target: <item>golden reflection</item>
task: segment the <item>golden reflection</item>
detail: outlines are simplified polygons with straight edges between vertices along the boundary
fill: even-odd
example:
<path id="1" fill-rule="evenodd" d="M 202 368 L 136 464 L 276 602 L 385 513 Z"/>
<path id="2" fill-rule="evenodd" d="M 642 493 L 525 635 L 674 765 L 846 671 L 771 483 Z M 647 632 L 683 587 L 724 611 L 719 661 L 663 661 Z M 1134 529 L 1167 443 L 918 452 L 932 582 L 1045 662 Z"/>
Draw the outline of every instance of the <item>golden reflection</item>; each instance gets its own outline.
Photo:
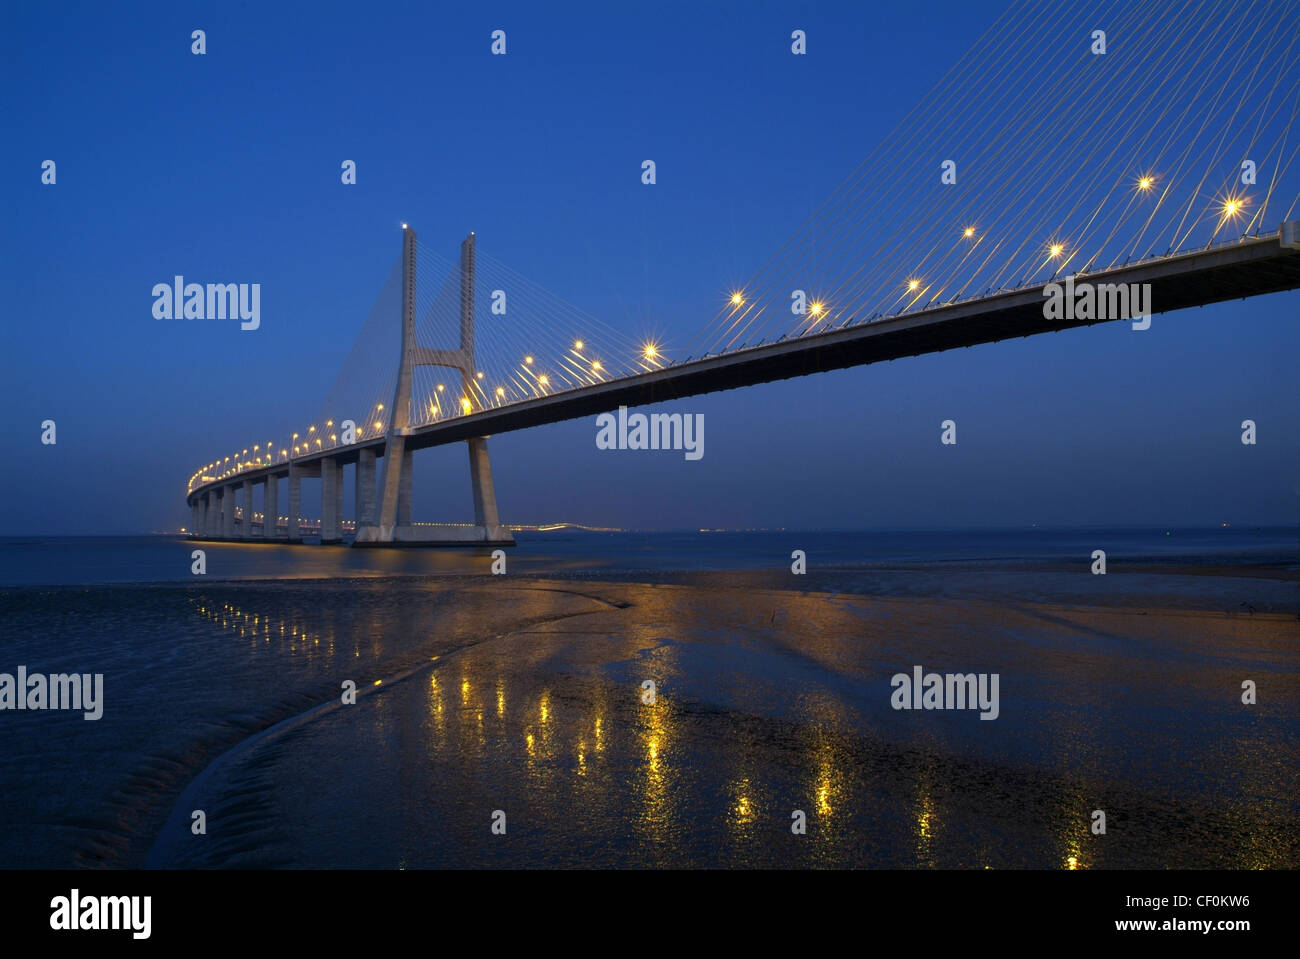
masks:
<path id="1" fill-rule="evenodd" d="M 1063 858 L 1062 868 L 1070 870 L 1088 869 L 1088 864 L 1084 861 L 1082 848 L 1077 836 L 1066 835 L 1066 848 Z M 1073 829 L 1068 830 L 1072 833 L 1077 831 Z"/>
<path id="2" fill-rule="evenodd" d="M 505 702 L 504 681 L 498 679 L 496 693 L 497 717 L 503 717 L 505 713 Z"/>
<path id="3" fill-rule="evenodd" d="M 1067 786 L 1061 797 L 1061 810 L 1062 832 L 1059 840 L 1063 847 L 1058 868 L 1069 870 L 1089 869 L 1092 864 L 1086 848 L 1090 846 L 1091 811 L 1092 807 L 1082 786 Z"/>
<path id="4" fill-rule="evenodd" d="M 661 698 L 654 706 L 640 710 L 641 734 L 645 756 L 641 786 L 643 797 L 643 808 L 639 818 L 640 827 L 656 842 L 665 841 L 672 816 L 672 808 L 669 786 L 670 771 L 667 759 L 670 747 L 669 714 Z M 596 720 L 596 731 L 599 743 L 602 732 L 601 720 Z"/>
<path id="5" fill-rule="evenodd" d="M 933 840 L 937 819 L 936 811 L 928 782 L 923 779 L 918 783 L 919 792 L 916 810 L 916 826 L 915 831 L 917 863 L 933 869 L 936 865 L 933 855 Z"/>
<path id="6" fill-rule="evenodd" d="M 444 709 L 442 691 L 436 675 L 430 675 L 429 698 L 435 733 L 431 745 L 436 749 L 440 750 L 445 740 Z"/>
<path id="7" fill-rule="evenodd" d="M 269 615 L 242 611 L 229 604 L 223 604 L 220 610 L 193 602 L 193 609 L 208 622 L 237 634 L 238 638 L 250 640 L 254 650 L 258 648 L 257 643 L 260 631 L 265 644 L 270 644 L 274 626 L 278 626 L 279 647 L 291 654 L 305 654 L 309 660 L 319 652 L 314 647 L 320 646 L 320 636 L 314 637 L 305 627 L 293 622 L 291 618 L 276 618 Z M 332 645 L 329 650 L 329 658 L 333 656 Z"/>
<path id="8" fill-rule="evenodd" d="M 469 701 L 470 684 L 467 678 L 462 680 L 461 689 L 461 697 L 462 705 L 468 705 Z"/>
<path id="9" fill-rule="evenodd" d="M 547 723 L 549 716 L 549 691 L 544 691 L 541 696 L 539 706 L 539 710 L 540 720 L 543 725 Z"/>
<path id="10" fill-rule="evenodd" d="M 731 824 L 736 827 L 748 826 L 754 823 L 757 817 L 756 804 L 752 797 L 752 786 L 748 778 L 744 778 L 732 784 L 731 789 L 734 798 L 730 809 L 731 819 Z"/>
<path id="11" fill-rule="evenodd" d="M 817 728 L 817 743 L 813 759 L 815 764 L 810 785 L 814 800 L 813 808 L 816 816 L 823 821 L 823 829 L 837 807 L 845 805 L 843 773 L 837 769 L 835 747 L 825 725 Z M 820 702 L 812 704 L 811 711 L 818 714 L 820 720 L 830 725 L 835 722 L 835 717 L 825 704 Z"/>

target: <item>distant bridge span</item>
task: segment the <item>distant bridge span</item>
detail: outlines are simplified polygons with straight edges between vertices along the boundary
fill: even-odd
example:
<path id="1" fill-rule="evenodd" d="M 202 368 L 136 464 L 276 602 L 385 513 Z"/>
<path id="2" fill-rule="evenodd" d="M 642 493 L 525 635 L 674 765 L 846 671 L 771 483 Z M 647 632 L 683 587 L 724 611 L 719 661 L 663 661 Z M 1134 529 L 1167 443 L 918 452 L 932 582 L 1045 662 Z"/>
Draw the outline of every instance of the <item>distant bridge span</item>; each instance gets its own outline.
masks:
<path id="1" fill-rule="evenodd" d="M 427 425 L 397 431 L 408 457 L 413 451 L 469 440 L 479 523 L 468 538 L 458 532 L 456 542 L 510 542 L 497 521 L 484 441 L 476 464 L 474 443 L 495 435 L 591 415 L 800 376 L 1117 320 L 1105 319 L 1048 320 L 1044 315 L 1044 285 L 1034 286 L 948 304 L 855 326 L 806 335 L 679 363 L 656 370 L 485 409 Z M 1168 256 L 1074 278 L 1094 284 L 1149 284 L 1152 315 L 1220 302 L 1300 288 L 1300 223 L 1286 222 L 1274 236 L 1247 239 L 1199 251 Z M 234 481 L 227 477 L 198 485 L 186 497 L 195 514 L 194 529 L 211 538 L 251 539 L 253 523 L 240 521 L 241 533 L 236 534 L 234 514 L 213 524 L 210 515 L 217 500 L 233 503 L 235 488 L 244 486 L 246 514 L 253 484 L 267 483 L 267 512 L 275 512 L 276 495 L 271 493 L 280 477 L 290 476 L 290 518 L 298 511 L 296 478 L 327 475 L 321 535 L 326 542 L 341 540 L 342 465 L 369 463 L 369 490 L 358 492 L 358 516 L 374 512 L 374 459 L 385 456 L 393 434 L 295 456 L 289 461 L 243 470 Z M 484 477 L 490 502 L 484 523 L 479 470 Z M 300 525 L 289 520 L 288 541 L 300 540 Z"/>

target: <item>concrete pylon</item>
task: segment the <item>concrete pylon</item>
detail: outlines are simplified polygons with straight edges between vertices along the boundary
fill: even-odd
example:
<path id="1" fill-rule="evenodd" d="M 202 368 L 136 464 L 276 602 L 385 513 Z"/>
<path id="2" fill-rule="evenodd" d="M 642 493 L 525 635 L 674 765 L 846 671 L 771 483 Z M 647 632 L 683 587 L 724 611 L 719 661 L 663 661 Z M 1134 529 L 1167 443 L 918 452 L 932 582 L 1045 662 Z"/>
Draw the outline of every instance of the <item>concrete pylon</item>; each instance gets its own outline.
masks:
<path id="1" fill-rule="evenodd" d="M 302 538 L 300 527 L 301 495 L 301 485 L 302 473 L 296 464 L 291 463 L 288 478 L 288 504 L 287 527 L 287 541 L 291 543 L 300 543 Z"/>
<path id="2" fill-rule="evenodd" d="M 459 370 L 462 396 L 473 404 L 475 372 L 474 296 L 475 276 L 475 238 L 472 232 L 461 244 L 461 304 L 460 343 L 457 349 L 430 349 L 417 344 L 415 319 L 416 234 L 404 225 L 403 264 L 402 339 L 398 375 L 385 442 L 383 478 L 377 519 L 362 517 L 360 487 L 358 491 L 357 530 L 354 545 L 389 543 L 487 543 L 513 545 L 513 536 L 500 525 L 485 436 L 468 440 L 475 509 L 475 526 L 417 531 L 412 521 L 411 494 L 413 475 L 413 451 L 406 448 L 405 437 L 410 425 L 411 384 L 414 367 L 425 365 Z M 358 476 L 362 475 L 363 466 L 359 461 Z"/>
<path id="3" fill-rule="evenodd" d="M 254 511 L 254 488 L 256 484 L 254 480 L 250 478 L 244 480 L 242 498 L 242 515 L 240 533 L 242 539 L 253 539 Z"/>
<path id="4" fill-rule="evenodd" d="M 229 540 L 236 539 L 236 501 L 238 484 L 229 484 L 224 487 L 222 505 L 223 512 L 222 531 L 222 538 Z"/>
<path id="5" fill-rule="evenodd" d="M 279 477 L 273 473 L 265 478 L 264 495 L 264 507 L 263 538 L 267 540 L 275 539 L 277 535 L 278 511 L 278 489 Z"/>
<path id="6" fill-rule="evenodd" d="M 342 468 L 335 458 L 327 457 L 321 460 L 322 498 L 320 529 L 320 539 L 322 545 L 341 543 Z"/>
<path id="7" fill-rule="evenodd" d="M 356 528 L 358 532 L 362 527 L 374 525 L 375 521 L 376 467 L 376 451 L 371 448 L 364 448 L 359 451 L 356 472 L 355 499 L 355 516 Z"/>

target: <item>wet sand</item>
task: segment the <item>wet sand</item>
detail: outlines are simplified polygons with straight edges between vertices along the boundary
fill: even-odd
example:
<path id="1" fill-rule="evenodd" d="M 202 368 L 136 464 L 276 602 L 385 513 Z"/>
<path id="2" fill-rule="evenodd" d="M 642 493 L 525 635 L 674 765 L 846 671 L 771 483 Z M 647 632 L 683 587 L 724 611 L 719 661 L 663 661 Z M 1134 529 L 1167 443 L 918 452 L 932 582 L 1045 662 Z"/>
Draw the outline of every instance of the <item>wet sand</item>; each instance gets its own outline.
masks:
<path id="1" fill-rule="evenodd" d="M 274 646 L 304 671 L 298 710 L 285 699 L 239 734 L 216 738 L 171 807 L 150 809 L 156 841 L 141 844 L 141 829 L 111 861 L 176 867 L 801 866 L 1013 868 L 1291 867 L 1300 851 L 1300 631 L 1289 573 L 1231 580 L 1200 571 L 1206 589 L 1191 593 L 1172 583 L 1164 607 L 1073 572 L 1068 590 L 1040 571 L 1032 599 L 982 602 L 947 573 L 929 596 L 874 596 L 873 574 L 826 571 L 792 589 L 788 573 L 688 574 L 693 584 L 468 578 L 388 587 L 346 581 L 293 588 L 288 610 L 282 588 L 235 583 L 206 590 L 209 631 L 253 630 L 254 662 L 269 670 Z M 1000 674 L 1000 716 L 983 722 L 974 711 L 903 711 L 890 708 L 890 677 L 919 663 L 927 670 Z M 1113 591 L 1103 602 L 1042 602 L 1045 596 L 1100 588 Z M 345 598 L 357 621 L 343 649 L 336 605 Z M 335 692 L 346 677 L 362 690 L 356 705 L 342 706 Z M 327 658 L 313 633 L 316 620 L 335 624 Z M 190 835 L 189 811 L 207 812 L 208 835 Z M 1240 703 L 1245 678 L 1259 684 L 1258 705 Z M 1106 835 L 1089 833 L 1094 809 L 1106 812 Z M 806 813 L 807 835 L 791 834 L 792 811 Z M 646 680 L 656 683 L 655 705 L 641 702 Z M 505 813 L 506 835 L 491 830 L 497 810 Z M 287 623 L 307 639 L 276 637 Z M 969 591 L 988 596 L 986 574 Z"/>

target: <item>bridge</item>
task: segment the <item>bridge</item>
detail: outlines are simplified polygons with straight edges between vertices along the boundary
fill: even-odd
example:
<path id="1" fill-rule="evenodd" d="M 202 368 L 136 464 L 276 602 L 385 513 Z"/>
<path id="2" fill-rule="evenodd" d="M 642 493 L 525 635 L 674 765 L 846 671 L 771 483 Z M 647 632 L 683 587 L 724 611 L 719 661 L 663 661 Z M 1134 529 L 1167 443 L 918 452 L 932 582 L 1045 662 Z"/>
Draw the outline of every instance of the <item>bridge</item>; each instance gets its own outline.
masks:
<path id="1" fill-rule="evenodd" d="M 1300 288 L 1300 182 L 1292 163 L 1300 146 L 1290 134 L 1300 108 L 1300 9 L 1288 2 L 1262 4 L 1268 30 L 1244 16 L 1206 24 L 1184 3 L 1172 19 L 1113 16 L 1111 36 L 1137 53 L 1097 52 L 1096 32 L 1042 17 L 1020 26 L 1026 57 L 1043 43 L 1038 29 L 1063 32 L 1080 47 L 1052 76 L 1040 55 L 983 93 L 1000 108 L 985 116 L 963 78 L 974 68 L 1005 75 L 1016 45 L 998 32 L 1026 14 L 1014 7 L 913 113 L 750 282 L 733 291 L 679 359 L 663 344 L 629 336 L 585 314 L 494 261 L 482 262 L 470 233 L 455 264 L 421 251 L 414 229 L 403 223 L 401 255 L 330 396 L 313 422 L 285 439 L 254 443 L 194 470 L 185 490 L 196 538 L 296 542 L 303 540 L 302 478 L 321 478 L 318 536 L 324 544 L 344 541 L 344 469 L 354 469 L 353 545 L 511 544 L 514 538 L 499 518 L 487 438 L 550 423 L 826 371 L 1108 322 L 1132 322 L 1137 336 L 1157 314 Z M 411 496 L 415 451 L 465 442 L 475 511 L 472 525 L 414 523 Z M 1091 117 L 1106 135 L 1044 152 L 1040 140 L 1063 115 L 1034 106 L 1044 80 L 1073 96 L 1071 116 Z M 889 172 L 899 169 L 901 154 L 930 160 L 911 207 L 901 212 Z M 1085 309 L 1049 310 L 1048 301 L 1063 288 L 1103 293 Z M 1142 310 L 1105 310 L 1106 292 L 1132 294 Z M 280 480 L 287 480 L 287 510 L 280 512 Z M 507 310 L 529 322 L 495 323 Z"/>

